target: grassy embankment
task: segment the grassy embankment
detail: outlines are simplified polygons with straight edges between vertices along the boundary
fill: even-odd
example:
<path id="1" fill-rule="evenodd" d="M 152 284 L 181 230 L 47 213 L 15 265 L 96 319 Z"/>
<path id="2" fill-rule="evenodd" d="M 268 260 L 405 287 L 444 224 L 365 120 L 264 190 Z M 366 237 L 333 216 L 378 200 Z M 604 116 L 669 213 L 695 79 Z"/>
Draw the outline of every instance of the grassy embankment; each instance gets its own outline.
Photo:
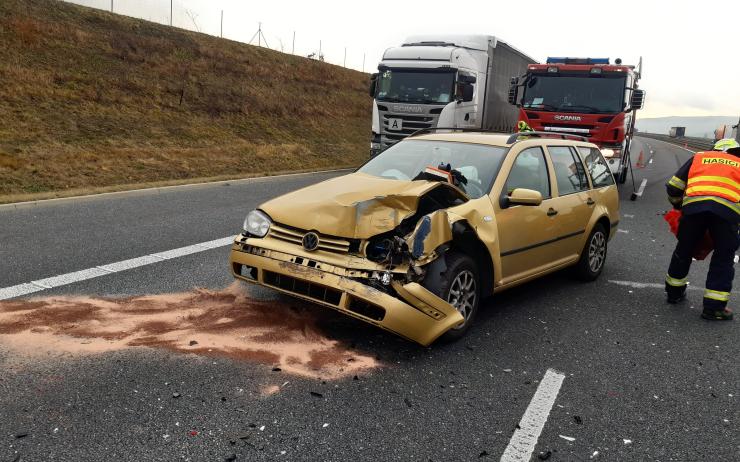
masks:
<path id="1" fill-rule="evenodd" d="M 0 188 L 0 202 L 5 202 L 167 184 L 359 165 L 368 153 L 371 100 L 366 94 L 367 76 L 357 71 L 265 49 L 52 0 L 4 0 L 0 2 Z"/>

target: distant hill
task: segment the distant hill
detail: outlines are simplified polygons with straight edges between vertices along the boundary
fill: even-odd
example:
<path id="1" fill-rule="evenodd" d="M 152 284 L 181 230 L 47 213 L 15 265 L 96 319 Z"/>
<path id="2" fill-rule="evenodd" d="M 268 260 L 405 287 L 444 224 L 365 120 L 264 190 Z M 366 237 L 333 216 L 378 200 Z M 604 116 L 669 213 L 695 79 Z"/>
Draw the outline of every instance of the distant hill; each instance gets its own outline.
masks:
<path id="1" fill-rule="evenodd" d="M 356 165 L 369 155 L 371 100 L 367 95 L 368 75 L 356 71 L 292 55 L 53 0 L 1 0 L 0 5 L 0 181 L 0 202 L 8 195 L 93 188 L 201 178 L 224 177 Z"/>
<path id="2" fill-rule="evenodd" d="M 717 116 L 695 117 L 671 117 L 649 118 L 640 118 L 639 114 L 636 123 L 636 127 L 641 131 L 660 134 L 668 134 L 671 127 L 678 126 L 686 127 L 686 136 L 713 138 L 714 134 L 714 130 L 723 124 L 736 125 L 738 122 L 738 116 Z"/>

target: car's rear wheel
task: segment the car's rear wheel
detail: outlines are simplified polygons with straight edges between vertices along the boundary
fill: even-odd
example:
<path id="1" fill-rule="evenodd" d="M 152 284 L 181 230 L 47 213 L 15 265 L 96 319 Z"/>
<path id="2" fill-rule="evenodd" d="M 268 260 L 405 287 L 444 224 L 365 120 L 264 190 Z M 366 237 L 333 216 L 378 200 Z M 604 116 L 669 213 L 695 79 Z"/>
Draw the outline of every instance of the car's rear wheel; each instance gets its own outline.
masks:
<path id="1" fill-rule="evenodd" d="M 463 253 L 455 251 L 449 251 L 442 257 L 431 263 L 423 282 L 424 287 L 449 303 L 458 310 L 464 319 L 463 323 L 447 331 L 441 338 L 447 341 L 457 340 L 465 334 L 477 313 L 480 300 L 480 282 L 476 264 L 470 257 Z"/>
<path id="2" fill-rule="evenodd" d="M 577 274 L 579 278 L 585 281 L 592 281 L 598 278 L 602 271 L 606 260 L 608 235 L 604 226 L 600 223 L 595 225 L 585 245 L 576 268 Z"/>

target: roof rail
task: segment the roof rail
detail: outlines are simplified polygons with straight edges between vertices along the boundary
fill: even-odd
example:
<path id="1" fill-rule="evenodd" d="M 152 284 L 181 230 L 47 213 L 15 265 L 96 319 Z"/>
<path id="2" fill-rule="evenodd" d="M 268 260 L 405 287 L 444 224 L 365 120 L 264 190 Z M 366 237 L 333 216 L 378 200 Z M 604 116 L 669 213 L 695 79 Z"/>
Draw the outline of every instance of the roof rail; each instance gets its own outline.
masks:
<path id="1" fill-rule="evenodd" d="M 550 131 L 525 131 L 512 134 L 507 140 L 507 144 L 512 144 L 519 140 L 517 139 L 523 136 L 531 136 L 543 138 L 546 137 L 558 137 L 561 139 L 574 139 L 578 141 L 583 141 L 587 142 L 589 141 L 587 137 L 573 134 L 560 132 Z"/>
<path id="2" fill-rule="evenodd" d="M 568 133 L 549 131 L 528 131 L 526 132 L 520 132 L 511 134 L 507 140 L 507 144 L 512 144 L 517 141 L 520 136 L 528 136 L 544 138 L 545 137 L 556 137 L 562 139 L 574 139 L 578 141 L 589 141 L 587 137 Z M 486 129 L 474 128 L 437 127 L 426 128 L 420 129 L 407 136 L 409 138 L 420 135 L 434 133 L 438 131 L 473 132 L 478 133 L 508 134 L 500 131 Z"/>
<path id="3" fill-rule="evenodd" d="M 407 138 L 424 134 L 428 134 L 433 133 L 437 131 L 446 131 L 467 132 L 490 133 L 502 134 L 506 134 L 506 133 L 499 131 L 477 128 L 466 128 L 444 127 L 432 127 L 420 129 L 414 132 L 407 136 Z"/>

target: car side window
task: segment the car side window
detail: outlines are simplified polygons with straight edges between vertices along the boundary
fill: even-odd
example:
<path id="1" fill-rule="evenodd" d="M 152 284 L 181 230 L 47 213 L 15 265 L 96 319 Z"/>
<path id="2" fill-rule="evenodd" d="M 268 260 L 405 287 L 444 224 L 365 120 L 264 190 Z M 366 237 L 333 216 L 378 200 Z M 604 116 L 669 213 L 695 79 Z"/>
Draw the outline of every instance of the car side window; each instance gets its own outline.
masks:
<path id="1" fill-rule="evenodd" d="M 544 199 L 551 197 L 548 172 L 543 150 L 539 147 L 533 147 L 524 150 L 519 153 L 509 173 L 504 192 L 508 195 L 515 189 L 522 188 L 539 191 Z"/>
<path id="2" fill-rule="evenodd" d="M 608 165 L 599 150 L 595 148 L 583 147 L 579 147 L 578 150 L 585 164 L 591 178 L 594 189 L 609 186 L 615 184 L 613 176 Z"/>
<path id="3" fill-rule="evenodd" d="M 578 156 L 567 146 L 548 146 L 548 150 L 551 158 L 560 196 L 567 195 L 589 189 L 588 179 L 583 164 Z"/>

